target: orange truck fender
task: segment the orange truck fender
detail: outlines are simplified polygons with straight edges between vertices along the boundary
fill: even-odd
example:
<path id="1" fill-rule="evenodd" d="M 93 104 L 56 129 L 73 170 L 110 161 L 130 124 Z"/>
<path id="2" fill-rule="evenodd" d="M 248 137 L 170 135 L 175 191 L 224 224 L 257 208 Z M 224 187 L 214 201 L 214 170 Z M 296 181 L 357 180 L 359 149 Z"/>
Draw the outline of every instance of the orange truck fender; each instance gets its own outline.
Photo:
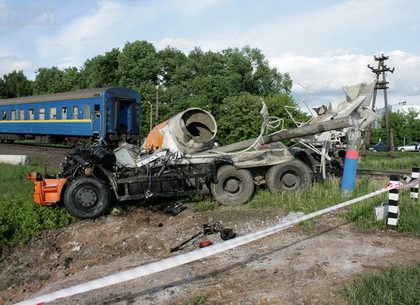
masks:
<path id="1" fill-rule="evenodd" d="M 52 179 L 48 178 L 43 180 L 41 175 L 37 173 L 29 173 L 25 175 L 27 179 L 34 181 L 34 191 L 33 198 L 35 203 L 42 205 L 52 205 L 58 203 L 61 199 L 61 194 L 64 186 L 68 178 Z"/>

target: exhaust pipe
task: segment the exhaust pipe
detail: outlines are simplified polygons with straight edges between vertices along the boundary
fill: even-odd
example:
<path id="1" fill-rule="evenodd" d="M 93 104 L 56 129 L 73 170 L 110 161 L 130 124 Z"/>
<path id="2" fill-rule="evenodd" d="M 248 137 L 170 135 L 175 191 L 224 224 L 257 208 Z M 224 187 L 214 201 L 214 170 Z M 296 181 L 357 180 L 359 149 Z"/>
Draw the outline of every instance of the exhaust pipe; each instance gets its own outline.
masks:
<path id="1" fill-rule="evenodd" d="M 203 151 L 208 150 L 213 148 L 214 141 L 217 131 L 217 125 L 213 116 L 208 112 L 199 108 L 190 108 L 177 114 L 166 121 L 161 123 L 153 128 L 147 137 L 143 145 L 146 152 L 152 152 L 158 149 L 168 149 L 175 152 L 178 151 L 183 153 L 192 154 Z"/>

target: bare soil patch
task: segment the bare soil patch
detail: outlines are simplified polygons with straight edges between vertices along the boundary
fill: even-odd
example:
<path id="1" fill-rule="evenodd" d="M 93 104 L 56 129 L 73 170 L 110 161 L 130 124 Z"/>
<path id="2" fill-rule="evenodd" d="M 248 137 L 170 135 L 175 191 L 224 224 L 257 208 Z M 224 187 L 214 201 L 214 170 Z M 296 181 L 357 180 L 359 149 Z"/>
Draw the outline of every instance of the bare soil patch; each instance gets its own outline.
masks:
<path id="1" fill-rule="evenodd" d="M 301 226 L 294 227 L 252 243 L 236 248 L 215 256 L 142 278 L 67 298 L 53 304 L 184 304 L 194 296 L 207 296 L 206 304 L 344 304 L 343 300 L 338 291 L 357 277 L 380 271 L 387 267 L 398 265 L 414 265 L 420 263 L 420 240 L 398 232 L 356 229 L 353 224 L 345 223 L 335 213 L 319 217 L 315 230 L 308 232 Z M 170 253 L 169 249 L 201 230 L 203 224 L 218 221 L 228 228 L 232 228 L 240 235 L 273 225 L 282 220 L 284 213 L 281 209 L 255 210 L 244 207 L 232 208 L 220 207 L 212 211 L 201 212 L 191 207 L 176 216 L 168 216 L 160 208 L 134 208 L 124 216 L 105 216 L 96 220 L 79 221 L 60 231 L 47 231 L 26 245 L 17 247 L 2 257 L 0 263 L 0 304 L 12 304 L 25 299 L 45 294 L 197 248 L 199 241 L 179 252 Z M 215 243 L 222 242 L 218 233 L 205 237 Z"/>

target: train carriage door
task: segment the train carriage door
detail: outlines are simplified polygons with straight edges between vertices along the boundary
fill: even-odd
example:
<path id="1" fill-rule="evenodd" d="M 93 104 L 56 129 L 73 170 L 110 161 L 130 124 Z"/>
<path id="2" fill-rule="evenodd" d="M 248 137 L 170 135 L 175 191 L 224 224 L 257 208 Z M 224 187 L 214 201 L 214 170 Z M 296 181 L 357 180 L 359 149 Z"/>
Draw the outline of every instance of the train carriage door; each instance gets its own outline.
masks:
<path id="1" fill-rule="evenodd" d="M 122 100 L 120 100 L 119 105 L 119 110 L 118 121 L 117 132 L 120 134 L 127 134 L 128 130 L 129 117 L 130 113 L 129 111 L 130 109 L 130 102 Z"/>
<path id="2" fill-rule="evenodd" d="M 101 128 L 101 111 L 99 103 L 94 105 L 94 110 L 92 116 L 92 120 L 93 124 L 92 125 L 92 129 L 93 133 L 99 133 L 102 131 Z"/>

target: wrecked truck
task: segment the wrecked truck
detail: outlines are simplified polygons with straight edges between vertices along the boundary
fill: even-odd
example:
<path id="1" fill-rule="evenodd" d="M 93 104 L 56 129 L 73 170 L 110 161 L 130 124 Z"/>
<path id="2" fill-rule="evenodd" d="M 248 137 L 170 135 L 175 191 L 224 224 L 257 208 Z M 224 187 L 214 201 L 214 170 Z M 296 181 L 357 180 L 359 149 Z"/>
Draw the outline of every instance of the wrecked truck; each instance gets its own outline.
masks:
<path id="1" fill-rule="evenodd" d="M 317 134 L 330 130 L 336 130 L 360 125 L 362 120 L 351 115 L 305 125 L 291 130 L 284 130 L 263 136 L 263 127 L 258 138 L 220 147 L 213 146 L 218 124 L 209 112 L 198 108 L 190 108 L 155 127 L 149 134 L 139 152 L 126 144 L 114 149 L 103 139 L 89 148 L 78 148 L 67 153 L 66 162 L 60 163 L 60 172 L 53 176 L 44 176 L 38 173 L 27 174 L 27 178 L 34 181 L 34 202 L 43 205 L 62 204 L 71 215 L 81 219 L 95 218 L 108 212 L 113 202 L 136 201 L 162 197 L 180 197 L 193 195 L 210 194 L 220 204 L 229 206 L 245 204 L 251 199 L 257 186 L 264 185 L 271 191 L 295 192 L 308 186 L 314 178 L 319 160 L 312 151 L 291 149 L 282 144 L 282 140 Z M 262 112 L 265 121 L 269 117 L 264 104 Z M 264 144 L 272 144 L 270 148 L 260 148 Z"/>

